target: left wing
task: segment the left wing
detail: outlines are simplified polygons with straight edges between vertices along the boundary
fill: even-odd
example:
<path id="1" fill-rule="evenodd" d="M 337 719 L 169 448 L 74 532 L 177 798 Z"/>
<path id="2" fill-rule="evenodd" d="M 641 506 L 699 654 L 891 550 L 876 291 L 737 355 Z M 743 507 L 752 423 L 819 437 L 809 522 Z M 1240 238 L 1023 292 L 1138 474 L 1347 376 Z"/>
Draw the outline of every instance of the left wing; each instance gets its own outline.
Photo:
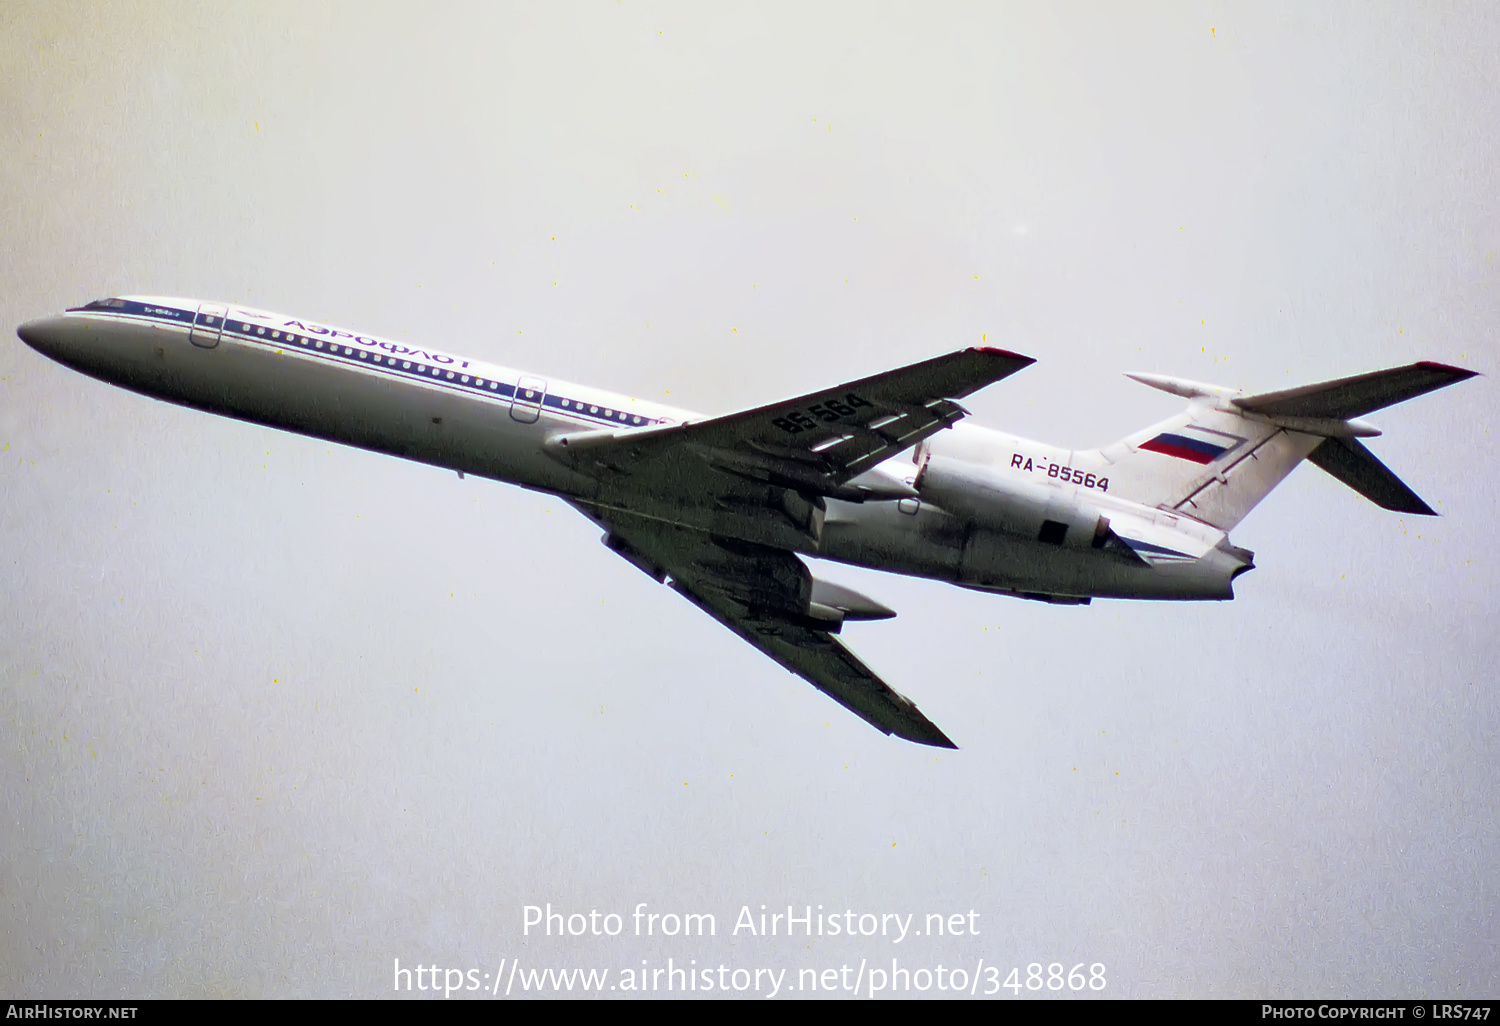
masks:
<path id="1" fill-rule="evenodd" d="M 952 741 L 917 709 L 912 702 L 892 689 L 833 636 L 840 628 L 845 611 L 816 602 L 815 583 L 806 565 L 792 552 L 725 538 L 644 518 L 605 512 L 579 504 L 579 509 L 609 531 L 604 544 L 659 581 L 670 579 L 672 587 L 730 630 L 886 734 L 937 747 L 956 748 Z M 862 615 L 849 609 L 850 619 Z"/>
<path id="2" fill-rule="evenodd" d="M 962 418 L 967 412 L 954 401 L 1030 365 L 1034 359 L 995 348 L 971 348 L 755 409 L 688 424 L 638 429 L 593 431 L 555 437 L 546 444 L 550 452 L 576 469 L 680 500 L 712 498 L 699 472 L 705 463 L 733 477 L 857 503 L 867 498 L 899 498 L 913 494 L 898 481 L 853 481 L 879 463 Z"/>

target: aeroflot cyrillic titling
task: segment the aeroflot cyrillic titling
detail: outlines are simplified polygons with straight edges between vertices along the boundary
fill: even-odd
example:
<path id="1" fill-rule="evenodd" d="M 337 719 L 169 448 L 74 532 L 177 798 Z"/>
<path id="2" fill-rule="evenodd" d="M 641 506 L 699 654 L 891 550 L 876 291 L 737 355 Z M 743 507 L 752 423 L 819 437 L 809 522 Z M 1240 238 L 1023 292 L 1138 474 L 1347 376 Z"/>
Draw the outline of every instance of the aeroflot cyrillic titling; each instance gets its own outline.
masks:
<path id="1" fill-rule="evenodd" d="M 909 936 L 979 936 L 978 912 L 928 913 L 920 919 L 916 913 L 869 913 L 847 909 L 841 912 L 824 911 L 824 905 L 785 906 L 785 912 L 761 904 L 758 912 L 743 904 L 730 931 L 732 936 L 788 937 L 797 936 L 881 936 L 899 944 Z M 542 936 L 619 936 L 629 921 L 634 936 L 717 936 L 717 917 L 712 913 L 659 912 L 640 902 L 628 916 L 591 909 L 588 913 L 556 911 L 549 902 L 545 906 L 523 905 L 523 935 L 529 936 L 534 927 Z"/>
<path id="2" fill-rule="evenodd" d="M 332 338 L 348 338 L 363 346 L 378 348 L 399 355 L 408 355 L 447 365 L 455 365 L 465 368 L 469 368 L 469 361 L 447 355 L 355 334 L 339 329 L 330 328 L 316 323 L 308 324 L 295 320 L 288 320 L 281 326 L 286 329 L 294 328 L 300 331 Z"/>

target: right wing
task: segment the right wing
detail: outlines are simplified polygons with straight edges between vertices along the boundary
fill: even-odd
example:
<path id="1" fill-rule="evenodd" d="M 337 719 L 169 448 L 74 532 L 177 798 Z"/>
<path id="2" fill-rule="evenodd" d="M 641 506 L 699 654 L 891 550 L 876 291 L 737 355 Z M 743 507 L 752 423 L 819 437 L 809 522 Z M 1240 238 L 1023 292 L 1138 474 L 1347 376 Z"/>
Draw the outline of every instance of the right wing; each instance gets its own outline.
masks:
<path id="1" fill-rule="evenodd" d="M 892 689 L 833 636 L 843 621 L 815 614 L 812 575 L 804 563 L 792 552 L 727 539 L 638 517 L 604 512 L 578 503 L 580 510 L 609 531 L 604 544 L 661 582 L 669 577 L 673 588 L 734 633 L 884 733 L 935 747 L 956 748 L 952 741 L 903 696 Z"/>

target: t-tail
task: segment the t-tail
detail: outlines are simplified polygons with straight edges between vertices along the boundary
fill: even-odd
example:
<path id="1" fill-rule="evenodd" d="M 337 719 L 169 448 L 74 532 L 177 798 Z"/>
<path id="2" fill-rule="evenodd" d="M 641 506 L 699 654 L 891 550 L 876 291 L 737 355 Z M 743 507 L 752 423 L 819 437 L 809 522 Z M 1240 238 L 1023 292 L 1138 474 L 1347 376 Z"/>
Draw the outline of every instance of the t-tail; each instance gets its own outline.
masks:
<path id="1" fill-rule="evenodd" d="M 1193 400 L 1185 412 L 1091 454 L 1108 466 L 1111 492 L 1151 506 L 1174 509 L 1226 531 L 1234 527 L 1305 458 L 1380 507 L 1402 513 L 1436 515 L 1434 511 L 1359 441 L 1382 433 L 1359 417 L 1474 376 L 1476 372 L 1430 361 L 1277 392 L 1246 396 L 1242 391 L 1155 374 L 1129 374 L 1136 381 Z"/>

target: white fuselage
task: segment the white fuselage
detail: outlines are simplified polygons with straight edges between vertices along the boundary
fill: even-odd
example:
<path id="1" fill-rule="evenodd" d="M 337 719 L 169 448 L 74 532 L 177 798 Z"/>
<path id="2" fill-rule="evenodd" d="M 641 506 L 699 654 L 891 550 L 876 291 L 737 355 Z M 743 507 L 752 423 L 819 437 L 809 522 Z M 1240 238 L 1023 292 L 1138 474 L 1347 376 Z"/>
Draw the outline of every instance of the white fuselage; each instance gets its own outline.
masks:
<path id="1" fill-rule="evenodd" d="M 594 504 L 602 501 L 599 482 L 553 457 L 544 443 L 558 435 L 680 424 L 707 419 L 701 414 L 314 322 L 233 305 L 152 296 L 99 302 L 24 326 L 21 337 L 43 353 L 84 373 L 157 398 Z M 1228 599 L 1232 577 L 1250 567 L 1249 554 L 1228 545 L 1223 533 L 1175 512 L 1139 505 L 1109 491 L 1109 467 L 1095 454 L 1078 454 L 962 423 L 881 467 L 886 474 L 916 483 L 924 498 L 856 503 L 827 499 L 820 535 L 795 546 L 808 555 L 998 592 L 1080 602 L 1092 596 L 1176 599 Z M 1043 522 L 1130 525 L 1137 551 L 1161 552 L 1161 559 L 1122 559 L 1118 550 L 1089 544 L 1090 533 L 1079 528 L 1061 540 L 1039 541 L 1027 518 L 1033 514 Z M 670 520 L 674 513 L 627 493 L 611 492 L 608 502 L 633 513 Z"/>

